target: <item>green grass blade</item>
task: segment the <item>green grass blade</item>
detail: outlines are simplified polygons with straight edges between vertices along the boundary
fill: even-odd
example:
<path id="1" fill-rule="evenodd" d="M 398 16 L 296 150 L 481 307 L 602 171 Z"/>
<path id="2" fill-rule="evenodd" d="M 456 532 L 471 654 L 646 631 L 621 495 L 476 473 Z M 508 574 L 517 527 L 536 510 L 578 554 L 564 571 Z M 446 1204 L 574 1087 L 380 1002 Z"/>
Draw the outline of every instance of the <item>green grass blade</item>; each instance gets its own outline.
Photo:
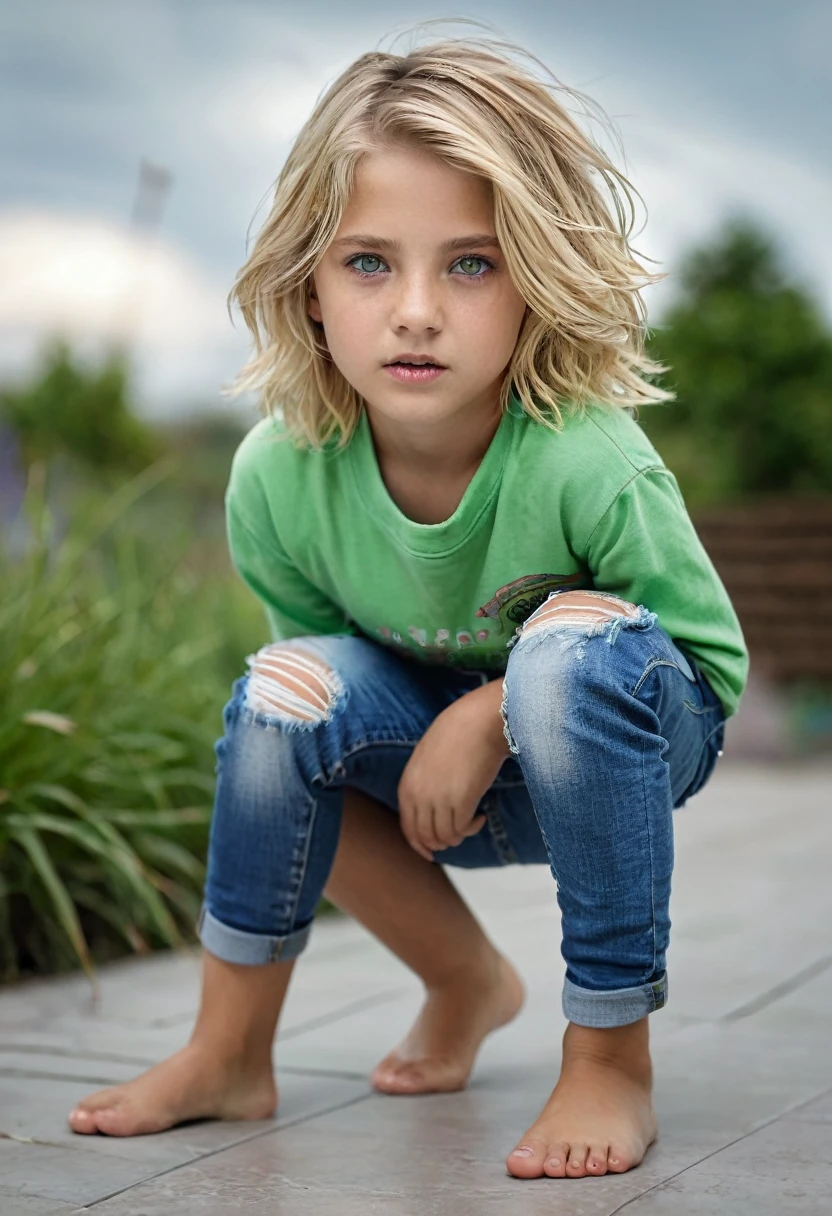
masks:
<path id="1" fill-rule="evenodd" d="M 94 972 L 87 942 L 83 933 L 74 904 L 51 859 L 37 831 L 33 827 L 13 826 L 9 835 L 27 854 L 47 893 L 54 909 L 58 921 L 72 945 L 86 974 L 93 980 Z"/>

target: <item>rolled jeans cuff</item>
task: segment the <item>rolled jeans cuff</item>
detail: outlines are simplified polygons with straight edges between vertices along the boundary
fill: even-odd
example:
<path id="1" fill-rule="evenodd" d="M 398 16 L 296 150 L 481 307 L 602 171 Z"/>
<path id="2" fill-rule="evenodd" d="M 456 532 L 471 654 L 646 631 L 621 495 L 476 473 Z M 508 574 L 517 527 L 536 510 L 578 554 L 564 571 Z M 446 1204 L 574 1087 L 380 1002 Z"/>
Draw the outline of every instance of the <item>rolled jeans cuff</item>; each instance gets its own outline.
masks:
<path id="1" fill-rule="evenodd" d="M 266 935 L 238 930 L 219 921 L 202 905 L 196 927 L 199 938 L 203 946 L 214 955 L 227 962 L 245 965 L 259 965 L 296 958 L 306 947 L 312 928 L 312 922 L 301 929 L 286 935 L 278 936 Z"/>
<path id="2" fill-rule="evenodd" d="M 562 1001 L 563 1014 L 571 1023 L 591 1028 L 612 1028 L 632 1023 L 661 1008 L 667 1003 L 668 982 L 666 971 L 656 981 L 633 988 L 599 991 L 579 987 L 566 978 L 564 982 Z"/>

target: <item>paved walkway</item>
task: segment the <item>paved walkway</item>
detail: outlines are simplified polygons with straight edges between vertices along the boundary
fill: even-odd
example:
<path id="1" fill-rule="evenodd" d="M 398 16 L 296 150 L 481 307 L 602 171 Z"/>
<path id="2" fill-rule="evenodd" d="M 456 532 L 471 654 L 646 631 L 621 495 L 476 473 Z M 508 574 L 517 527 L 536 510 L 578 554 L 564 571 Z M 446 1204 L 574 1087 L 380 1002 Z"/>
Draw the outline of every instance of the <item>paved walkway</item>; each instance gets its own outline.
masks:
<path id="1" fill-rule="evenodd" d="M 275 1054 L 281 1097 L 279 1118 L 255 1124 L 195 1123 L 164 1134 L 128 1140 L 73 1136 L 64 1121 L 72 1102 L 88 1090 L 127 1079 L 186 1042 L 197 1001 L 198 961 L 192 952 L 119 963 L 102 972 L 102 999 L 95 1009 L 83 978 L 32 982 L 0 994 L 0 1213 L 4 1216 L 55 1216 L 90 1210 L 97 1216 L 359 1216 L 562 1216 L 604 1216 L 626 1210 L 628 1216 L 820 1216 L 832 1212 L 832 875 L 832 766 L 827 762 L 768 768 L 726 759 L 703 792 L 678 813 L 670 1004 L 652 1018 L 661 1137 L 640 1167 L 624 1175 L 578 1180 L 515 1180 L 504 1171 L 504 1158 L 546 1099 L 557 1074 L 561 1031 L 559 936 L 553 887 L 546 867 L 472 873 L 451 871 L 498 945 L 513 957 L 529 984 L 529 1002 L 518 1020 L 486 1041 L 466 1092 L 408 1098 L 376 1094 L 366 1081 L 370 1068 L 409 1025 L 421 1003 L 419 985 L 406 969 L 359 926 L 345 919 L 318 920 L 309 949 L 294 975 Z"/>

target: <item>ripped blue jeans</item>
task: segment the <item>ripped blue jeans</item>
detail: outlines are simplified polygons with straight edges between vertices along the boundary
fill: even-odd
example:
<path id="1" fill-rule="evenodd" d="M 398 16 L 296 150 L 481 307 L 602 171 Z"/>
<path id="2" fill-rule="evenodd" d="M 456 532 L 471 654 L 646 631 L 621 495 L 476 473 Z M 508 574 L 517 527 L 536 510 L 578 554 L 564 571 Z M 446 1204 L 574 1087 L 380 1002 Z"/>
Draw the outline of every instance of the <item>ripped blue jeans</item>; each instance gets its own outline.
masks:
<path id="1" fill-rule="evenodd" d="M 479 806 L 486 823 L 478 833 L 434 855 L 436 864 L 474 868 L 547 863 L 556 882 L 566 966 L 562 1009 L 569 1020 L 586 1027 L 614 1027 L 638 1020 L 666 1004 L 670 885 L 673 862 L 672 812 L 706 784 L 723 746 L 725 711 L 700 670 L 657 624 L 656 614 L 604 593 L 608 615 L 603 619 L 572 612 L 552 613 L 555 591 L 514 639 L 504 677 L 502 715 L 511 753 Z M 226 961 L 252 965 L 293 958 L 303 951 L 337 850 L 345 786 L 362 791 L 396 814 L 398 784 L 412 750 L 434 718 L 454 701 L 494 675 L 414 662 L 365 637 L 329 634 L 275 643 L 250 658 L 252 669 L 237 681 L 223 715 L 225 733 L 216 745 L 217 780 L 204 899 L 198 926 L 204 948 Z M 256 658 L 279 659 L 271 674 L 253 676 Z M 285 677 L 307 672 L 306 688 Z M 628 614 L 609 613 L 609 604 L 618 602 Z"/>

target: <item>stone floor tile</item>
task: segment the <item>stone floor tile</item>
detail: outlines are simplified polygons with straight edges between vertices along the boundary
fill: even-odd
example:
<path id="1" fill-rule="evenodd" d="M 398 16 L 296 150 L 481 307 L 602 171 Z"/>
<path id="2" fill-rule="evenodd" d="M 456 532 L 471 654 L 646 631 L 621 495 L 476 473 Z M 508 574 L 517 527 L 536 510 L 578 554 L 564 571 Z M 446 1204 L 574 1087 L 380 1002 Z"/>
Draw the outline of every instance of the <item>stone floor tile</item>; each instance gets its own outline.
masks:
<path id="1" fill-rule="evenodd" d="M 801 1106 L 784 1116 L 784 1120 L 791 1121 L 832 1124 L 832 1090 L 830 1090 L 813 1101 Z"/>
<path id="2" fill-rule="evenodd" d="M 825 1125 L 785 1120 L 776 1121 L 726 1147 L 702 1164 L 709 1174 L 721 1176 L 752 1176 L 759 1179 L 769 1179 L 772 1185 L 792 1185 L 827 1186 L 827 1196 L 832 1197 L 832 1188 L 828 1185 L 832 1174 L 832 1139 Z"/>
<path id="3" fill-rule="evenodd" d="M 433 1095 L 413 1102 L 379 1095 L 357 1105 L 219 1154 L 163 1176 L 99 1206 L 96 1216 L 160 1216 L 181 1210 L 192 1216 L 213 1216 L 233 1209 L 247 1216 L 284 1211 L 294 1216 L 356 1216 L 360 1213 L 420 1214 L 505 1213 L 575 1216 L 579 1211 L 606 1216 L 645 1187 L 636 1170 L 629 1175 L 580 1181 L 542 1179 L 525 1182 L 509 1176 L 503 1160 L 511 1145 L 502 1129 L 503 1113 L 473 1103 L 469 1094 Z"/>
<path id="4" fill-rule="evenodd" d="M 355 1212 L 401 1216 L 581 1213 L 682 1213 L 810 1212 L 832 1173 L 822 1139 L 832 1117 L 832 1054 L 828 1045 L 828 1011 L 832 1006 L 832 962 L 827 941 L 832 899 L 826 871 L 832 836 L 829 766 L 769 770 L 735 764 L 718 768 L 711 784 L 677 814 L 669 1006 L 651 1020 L 661 1137 L 638 1170 L 610 1179 L 519 1181 L 506 1174 L 503 1158 L 538 1112 L 556 1079 L 562 1030 L 560 932 L 554 884 L 547 866 L 449 872 L 498 946 L 514 959 L 530 990 L 521 1017 L 486 1040 L 466 1092 L 406 1099 L 370 1093 L 366 1077 L 377 1060 L 403 1036 L 421 1006 L 421 984 L 389 951 L 349 918 L 319 918 L 293 979 L 275 1050 L 282 1096 L 280 1119 L 255 1125 L 204 1123 L 134 1140 L 75 1137 L 64 1124 L 67 1108 L 86 1091 L 133 1075 L 186 1042 L 198 1001 L 198 953 L 190 951 L 115 964 L 101 971 L 101 1001 L 93 1008 L 86 979 L 75 976 L 20 985 L 0 995 L 0 1129 L 38 1142 L 0 1140 L 0 1214 L 6 1197 L 53 1207 L 130 1188 L 95 1206 L 100 1216 L 174 1216 L 229 1211 L 351 1216 Z M 791 1150 L 809 1143 L 814 1165 Z"/>
<path id="5" fill-rule="evenodd" d="M 158 1135 L 135 1137 L 78 1136 L 67 1126 L 66 1114 L 77 1099 L 92 1088 L 64 1079 L 24 1078 L 0 1078 L 0 1131 L 13 1139 L 0 1138 L 0 1186 L 65 1202 L 88 1203 L 158 1173 L 229 1146 L 364 1097 L 370 1092 L 366 1082 L 306 1074 L 278 1073 L 280 1104 L 277 1118 L 256 1122 L 197 1121 Z"/>
<path id="6" fill-rule="evenodd" d="M 828 1216 L 830 1207 L 828 1183 L 819 1185 L 802 1181 L 790 1182 L 774 1182 L 749 1175 L 724 1176 L 712 1174 L 704 1166 L 697 1167 L 635 1199 L 626 1209 L 626 1216 Z"/>
<path id="7" fill-rule="evenodd" d="M 827 880 L 828 858 L 832 852 L 832 817 L 823 810 L 828 806 L 832 775 L 828 763 L 812 769 L 767 770 L 741 765 L 717 769 L 712 782 L 675 815 L 676 858 L 671 905 L 673 925 L 669 958 L 671 1003 L 682 1005 L 688 1014 L 708 1019 L 723 1016 L 829 953 L 828 926 L 832 917 L 832 887 Z"/>
<path id="8" fill-rule="evenodd" d="M 24 1196 L 0 1187 L 0 1213 L 4 1216 L 73 1216 L 78 1210 L 76 1205 L 56 1204 L 51 1200 L 33 1196 Z"/>
<path id="9" fill-rule="evenodd" d="M 0 1050 L 0 1093 L 4 1082 L 16 1080 L 23 1084 L 27 1078 L 64 1079 L 83 1086 L 100 1088 L 121 1083 L 135 1077 L 138 1071 L 136 1063 L 120 1058 L 108 1058 L 106 1053 L 100 1053 L 96 1059 L 73 1052 L 59 1052 L 41 1048 L 26 1052 L 15 1046 L 13 1050 Z M 142 1059 L 139 1068 L 145 1063 Z"/>

